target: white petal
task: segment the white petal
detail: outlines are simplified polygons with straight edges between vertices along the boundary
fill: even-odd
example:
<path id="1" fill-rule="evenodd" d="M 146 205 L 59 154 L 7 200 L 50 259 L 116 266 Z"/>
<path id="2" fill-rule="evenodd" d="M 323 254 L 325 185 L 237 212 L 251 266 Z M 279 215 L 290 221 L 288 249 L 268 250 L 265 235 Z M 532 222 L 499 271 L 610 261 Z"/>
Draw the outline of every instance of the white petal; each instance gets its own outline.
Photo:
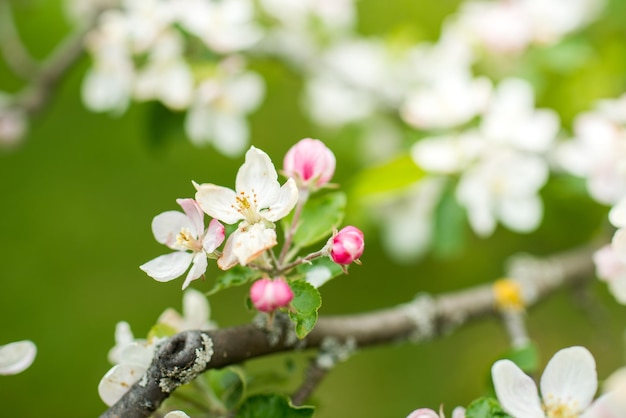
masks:
<path id="1" fill-rule="evenodd" d="M 575 346 L 560 350 L 554 355 L 547 365 L 542 376 L 540 385 L 544 403 L 548 407 L 552 405 L 568 405 L 573 412 L 580 413 L 591 403 L 597 389 L 597 377 L 595 361 L 591 353 L 584 347 Z"/>
<path id="2" fill-rule="evenodd" d="M 150 344 L 144 340 L 137 340 L 127 345 L 121 352 L 120 358 L 121 360 L 121 364 L 128 364 L 140 367 L 146 369 L 148 368 L 154 356 L 155 348 L 155 344 Z"/>
<path id="3" fill-rule="evenodd" d="M 273 201 L 266 212 L 263 213 L 263 217 L 273 222 L 283 218 L 293 209 L 297 202 L 299 197 L 299 193 L 294 178 L 289 178 L 285 184 L 281 187 L 279 192 L 275 197 L 274 203 Z"/>
<path id="4" fill-rule="evenodd" d="M 98 392 L 103 402 L 109 406 L 111 406 L 117 402 L 130 388 L 130 387 L 142 377 L 146 370 L 143 368 L 138 366 L 126 364 L 119 364 L 110 369 L 101 380 L 98 386 Z"/>
<path id="5" fill-rule="evenodd" d="M 190 418 L 185 412 L 181 411 L 172 411 L 168 413 L 167 413 L 164 418 Z"/>
<path id="6" fill-rule="evenodd" d="M 177 199 L 176 201 L 182 208 L 184 212 L 193 226 L 193 232 L 196 238 L 197 238 L 204 233 L 204 214 L 202 210 L 195 200 L 190 198 L 185 199 Z"/>
<path id="7" fill-rule="evenodd" d="M 36 345 L 32 341 L 24 340 L 0 346 L 0 375 L 10 375 L 20 373 L 29 367 L 34 361 L 37 351 Z"/>
<path id="8" fill-rule="evenodd" d="M 257 200 L 257 206 L 259 209 L 269 207 L 274 201 L 279 192 L 280 188 L 277 172 L 268 155 L 263 151 L 251 146 L 246 153 L 244 164 L 239 169 L 236 179 L 236 188 L 237 192 L 255 193 Z"/>
<path id="9" fill-rule="evenodd" d="M 233 267 L 238 264 L 238 259 L 233 251 L 234 246 L 233 245 L 238 232 L 238 229 L 229 236 L 223 248 L 222 255 L 218 258 L 217 263 L 218 267 L 223 270 L 227 270 Z"/>
<path id="10" fill-rule="evenodd" d="M 215 113 L 214 118 L 213 144 L 218 151 L 227 156 L 233 157 L 241 155 L 248 143 L 250 134 L 247 120 L 242 116 L 238 114 L 223 113 Z"/>
<path id="11" fill-rule="evenodd" d="M 202 243 L 204 251 L 209 254 L 215 251 L 221 244 L 224 240 L 225 236 L 225 230 L 223 225 L 216 219 L 212 219 L 207 230 L 204 238 Z"/>
<path id="12" fill-rule="evenodd" d="M 176 252 L 160 256 L 141 265 L 140 269 L 156 280 L 162 282 L 166 282 L 174 279 L 182 275 L 189 267 L 193 258 L 193 254 L 181 251 Z"/>
<path id="13" fill-rule="evenodd" d="M 107 357 L 110 363 L 117 364 L 121 362 L 121 351 L 129 344 L 134 341 L 134 336 L 128 323 L 124 321 L 121 321 L 116 324 L 115 331 L 115 346 L 110 349 Z"/>
<path id="14" fill-rule="evenodd" d="M 536 386 L 532 379 L 528 376 L 510 360 L 499 360 L 492 367 L 492 376 L 497 397 L 504 410 L 515 418 L 545 418 L 538 395 Z"/>
<path id="15" fill-rule="evenodd" d="M 193 258 L 192 265 L 191 269 L 190 269 L 182 286 L 183 290 L 187 288 L 192 281 L 197 279 L 204 274 L 206 270 L 208 265 L 207 258 L 205 253 L 201 251 L 195 254 Z"/>
<path id="16" fill-rule="evenodd" d="M 593 402 L 591 406 L 579 417 L 584 418 L 623 418 L 626 414 L 626 399 L 623 398 L 623 393 L 622 396 L 614 396 L 617 394 L 610 392 L 603 395 Z"/>
<path id="17" fill-rule="evenodd" d="M 626 198 L 624 198 L 615 206 L 610 210 L 609 215 L 609 219 L 612 224 L 617 227 L 626 227 Z"/>
<path id="18" fill-rule="evenodd" d="M 223 255 L 227 257 L 224 261 L 228 260 L 232 262 L 232 257 L 236 258 L 241 265 L 245 265 L 252 261 L 266 250 L 273 247 L 277 244 L 276 237 L 276 233 L 274 229 L 265 227 L 262 223 L 256 223 L 244 229 L 239 229 L 232 233 L 228 241 L 231 241 L 230 245 L 227 243 L 230 249 L 231 254 L 227 254 L 225 247 Z"/>
<path id="19" fill-rule="evenodd" d="M 190 288 L 185 291 L 183 298 L 183 313 L 187 326 L 193 329 L 206 329 L 211 312 L 210 311 L 210 306 L 207 297 L 202 293 L 194 289 Z"/>
<path id="20" fill-rule="evenodd" d="M 211 184 L 201 184 L 196 186 L 197 190 L 195 198 L 202 210 L 210 216 L 223 222 L 228 224 L 232 224 L 245 218 L 232 206 L 236 204 L 236 193 L 232 190 L 228 188 Z"/>
<path id="21" fill-rule="evenodd" d="M 166 211 L 154 217 L 151 226 L 155 238 L 159 243 L 164 244 L 173 249 L 176 242 L 177 236 L 183 228 L 191 230 L 195 230 L 194 226 L 187 215 L 178 211 Z"/>
<path id="22" fill-rule="evenodd" d="M 615 253 L 618 258 L 622 263 L 626 263 L 626 228 L 619 228 L 615 233 L 612 238 L 611 245 Z"/>
<path id="23" fill-rule="evenodd" d="M 517 232 L 528 232 L 537 228 L 542 218 L 543 212 L 542 200 L 537 196 L 533 196 L 514 198 L 506 198 L 501 201 L 499 207 L 499 215 L 504 225 Z"/>

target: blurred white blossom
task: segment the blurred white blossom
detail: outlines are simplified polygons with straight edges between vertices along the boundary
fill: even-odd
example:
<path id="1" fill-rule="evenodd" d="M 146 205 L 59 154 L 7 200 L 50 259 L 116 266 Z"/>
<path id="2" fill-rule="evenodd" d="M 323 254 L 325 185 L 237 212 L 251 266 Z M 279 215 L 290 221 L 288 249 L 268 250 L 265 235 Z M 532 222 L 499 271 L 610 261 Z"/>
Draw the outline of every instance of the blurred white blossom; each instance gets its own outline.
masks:
<path id="1" fill-rule="evenodd" d="M 566 170 L 572 174 L 586 178 L 588 190 L 592 198 L 603 204 L 616 204 L 626 193 L 626 93 L 619 98 L 614 100 L 605 99 L 598 102 L 594 110 L 580 114 L 574 121 L 574 138 L 562 144 L 555 152 L 557 163 Z"/>

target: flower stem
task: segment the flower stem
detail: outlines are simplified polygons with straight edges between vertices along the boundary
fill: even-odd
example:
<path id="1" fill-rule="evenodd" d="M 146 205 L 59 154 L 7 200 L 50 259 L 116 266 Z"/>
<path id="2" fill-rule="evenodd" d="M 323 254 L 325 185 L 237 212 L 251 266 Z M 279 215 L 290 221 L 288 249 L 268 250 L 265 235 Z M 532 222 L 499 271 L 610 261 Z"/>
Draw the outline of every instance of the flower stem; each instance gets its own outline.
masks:
<path id="1" fill-rule="evenodd" d="M 309 193 L 308 189 L 299 189 L 299 198 L 295 210 L 292 222 L 289 228 L 285 233 L 285 241 L 279 256 L 277 265 L 277 269 L 284 270 L 282 267 L 282 263 L 286 262 L 286 257 L 290 247 L 291 247 L 292 241 L 298 226 L 299 221 L 304 205 L 308 199 Z"/>

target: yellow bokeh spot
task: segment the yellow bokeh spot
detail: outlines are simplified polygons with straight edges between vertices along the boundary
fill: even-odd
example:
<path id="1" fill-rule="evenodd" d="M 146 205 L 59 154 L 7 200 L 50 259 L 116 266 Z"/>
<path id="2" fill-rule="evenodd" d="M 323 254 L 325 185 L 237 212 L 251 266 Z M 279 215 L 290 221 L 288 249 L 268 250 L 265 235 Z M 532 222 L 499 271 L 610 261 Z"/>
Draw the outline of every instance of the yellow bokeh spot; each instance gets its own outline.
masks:
<path id="1" fill-rule="evenodd" d="M 497 308 L 501 310 L 523 310 L 525 306 L 523 301 L 521 285 L 515 280 L 506 278 L 497 280 L 494 282 L 493 289 Z"/>

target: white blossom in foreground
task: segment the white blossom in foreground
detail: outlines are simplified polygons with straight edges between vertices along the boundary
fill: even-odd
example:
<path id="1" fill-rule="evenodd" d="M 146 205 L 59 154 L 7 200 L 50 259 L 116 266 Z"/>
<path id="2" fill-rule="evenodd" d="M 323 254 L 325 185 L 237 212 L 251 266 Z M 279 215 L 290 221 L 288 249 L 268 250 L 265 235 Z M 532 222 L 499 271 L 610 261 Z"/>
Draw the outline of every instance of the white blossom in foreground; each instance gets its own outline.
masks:
<path id="1" fill-rule="evenodd" d="M 167 211 L 156 216 L 152 223 L 152 231 L 157 241 L 176 251 L 172 253 L 160 256 L 140 266 L 140 268 L 157 281 L 166 282 L 174 279 L 180 276 L 191 267 L 182 286 L 184 290 L 190 283 L 203 275 L 208 265 L 207 257 L 216 258 L 216 250 L 221 244 L 225 237 L 224 227 L 215 219 L 211 220 L 209 226 L 205 231 L 204 224 L 204 215 L 200 207 L 193 199 L 176 199 L 183 209 L 184 213 L 176 211 Z"/>
<path id="2" fill-rule="evenodd" d="M 540 387 L 542 397 L 539 396 L 535 382 L 510 360 L 499 360 L 492 366 L 492 375 L 495 389 L 498 399 L 504 410 L 515 418 L 573 418 L 577 417 L 586 418 L 617 418 L 625 415 L 606 415 L 605 399 L 601 397 L 594 403 L 593 399 L 598 386 L 595 361 L 592 355 L 586 348 L 577 346 L 559 350 L 548 363 L 541 378 Z"/>
<path id="3" fill-rule="evenodd" d="M 283 218 L 292 210 L 297 202 L 299 193 L 295 182 L 291 177 L 281 186 L 274 166 L 266 153 L 252 146 L 246 153 L 245 162 L 239 169 L 236 179 L 235 190 L 212 184 L 196 184 L 196 199 L 202 210 L 210 216 L 228 224 L 233 224 L 239 222 L 238 227 L 228 238 L 222 254 L 218 260 L 218 266 L 225 270 L 237 264 L 246 265 L 267 250 L 277 244 L 274 222 Z"/>
<path id="4" fill-rule="evenodd" d="M 185 412 L 176 410 L 178 411 L 172 411 L 168 413 L 163 417 L 165 418 L 190 418 Z"/>
<path id="5" fill-rule="evenodd" d="M 27 340 L 23 340 L 0 346 L 0 375 L 11 375 L 19 373 L 30 367 L 36 357 L 37 349 L 36 345 L 31 341 Z"/>
<path id="6" fill-rule="evenodd" d="M 157 344 L 162 340 L 155 338 L 149 341 L 134 341 L 129 343 L 120 351 L 119 360 L 120 362 L 111 368 L 100 381 L 98 387 L 98 392 L 104 403 L 110 406 L 117 402 L 130 388 L 132 385 L 140 380 L 147 370 L 154 356 Z"/>

